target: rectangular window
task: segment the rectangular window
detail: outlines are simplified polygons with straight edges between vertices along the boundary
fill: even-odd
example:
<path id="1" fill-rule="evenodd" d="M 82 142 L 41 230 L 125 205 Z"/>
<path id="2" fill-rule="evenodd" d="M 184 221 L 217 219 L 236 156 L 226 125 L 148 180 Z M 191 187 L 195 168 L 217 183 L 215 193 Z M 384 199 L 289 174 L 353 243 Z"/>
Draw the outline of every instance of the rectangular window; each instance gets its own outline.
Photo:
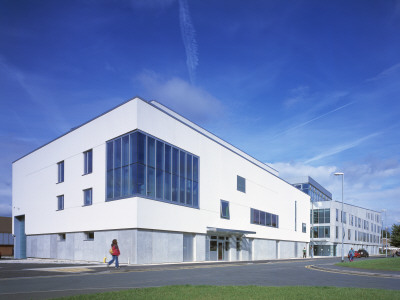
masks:
<path id="1" fill-rule="evenodd" d="M 61 196 L 57 196 L 57 210 L 64 210 L 64 195 L 59 195 Z"/>
<path id="2" fill-rule="evenodd" d="M 305 233 L 306 233 L 306 223 L 302 223 L 302 232 Z"/>
<path id="3" fill-rule="evenodd" d="M 348 229 L 348 240 L 352 239 L 351 238 L 351 229 Z"/>
<path id="4" fill-rule="evenodd" d="M 57 163 L 58 169 L 58 183 L 64 182 L 64 161 L 60 161 L 62 162 Z"/>
<path id="5" fill-rule="evenodd" d="M 85 240 L 88 241 L 93 241 L 94 239 L 94 232 L 85 232 Z"/>
<path id="6" fill-rule="evenodd" d="M 339 219 L 338 215 L 339 215 L 338 209 L 336 209 L 336 221 L 340 220 Z"/>
<path id="7" fill-rule="evenodd" d="M 338 239 L 338 230 L 339 232 L 338 227 L 337 225 L 335 228 L 336 229 L 335 232 L 336 239 Z"/>
<path id="8" fill-rule="evenodd" d="M 62 234 L 58 234 L 58 240 L 61 241 L 65 241 L 66 239 L 66 234 L 64 233 L 60 233 Z"/>
<path id="9" fill-rule="evenodd" d="M 237 175 L 237 190 L 242 192 L 245 193 L 246 193 L 246 182 L 245 178 L 242 177 Z"/>
<path id="10" fill-rule="evenodd" d="M 230 219 L 229 208 L 229 202 L 227 201 L 221 200 L 220 213 L 220 217 L 226 219 Z"/>
<path id="11" fill-rule="evenodd" d="M 87 206 L 92 205 L 92 188 L 88 189 L 83 190 L 84 198 L 84 206 Z"/>
<path id="12" fill-rule="evenodd" d="M 313 237 L 316 238 L 330 238 L 330 226 L 315 226 L 313 232 Z"/>
<path id="13" fill-rule="evenodd" d="M 261 225 L 271 227 L 279 228 L 279 216 L 277 215 L 262 211 L 251 208 L 250 213 L 251 211 L 250 219 L 250 223 L 253 224 Z"/>
<path id="14" fill-rule="evenodd" d="M 92 173 L 92 156 L 93 158 L 92 150 L 89 150 L 83 153 L 84 157 L 84 175 Z"/>
<path id="15" fill-rule="evenodd" d="M 156 138 L 137 130 L 133 132 L 122 136 L 107 142 L 106 151 L 107 165 L 106 180 L 106 200 L 114 200 L 141 195 L 156 200 L 170 202 L 186 206 L 199 208 L 199 158 L 181 149 L 172 146 Z"/>

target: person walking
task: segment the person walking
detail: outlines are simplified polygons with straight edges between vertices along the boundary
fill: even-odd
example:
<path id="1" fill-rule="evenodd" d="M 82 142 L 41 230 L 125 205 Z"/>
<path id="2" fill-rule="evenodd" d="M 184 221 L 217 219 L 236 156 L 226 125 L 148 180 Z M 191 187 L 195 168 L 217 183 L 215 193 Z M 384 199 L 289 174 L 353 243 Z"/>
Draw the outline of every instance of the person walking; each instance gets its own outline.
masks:
<path id="1" fill-rule="evenodd" d="M 117 241 L 115 238 L 112 242 L 110 252 L 111 256 L 112 254 L 112 259 L 109 263 L 108 261 L 107 267 L 109 267 L 115 260 L 115 268 L 119 268 L 119 264 L 118 257 L 120 254 L 120 253 Z"/>
<path id="2" fill-rule="evenodd" d="M 306 258 L 306 247 L 304 247 L 303 252 L 303 258 Z"/>
<path id="3" fill-rule="evenodd" d="M 352 262 L 354 258 L 354 253 L 355 255 L 353 248 L 351 248 L 348 255 L 349 255 L 349 261 Z"/>

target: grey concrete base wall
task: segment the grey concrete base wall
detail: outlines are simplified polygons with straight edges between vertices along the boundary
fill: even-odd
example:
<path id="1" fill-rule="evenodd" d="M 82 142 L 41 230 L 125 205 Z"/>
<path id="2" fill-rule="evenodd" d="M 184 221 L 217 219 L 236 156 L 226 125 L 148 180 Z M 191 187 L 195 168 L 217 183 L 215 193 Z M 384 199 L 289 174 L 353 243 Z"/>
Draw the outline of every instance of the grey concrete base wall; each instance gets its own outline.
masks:
<path id="1" fill-rule="evenodd" d="M 205 261 L 206 259 L 206 246 L 205 248 L 206 242 L 206 235 L 197 234 L 195 237 L 195 255 L 195 261 Z"/>
<path id="2" fill-rule="evenodd" d="M 111 258 L 109 251 L 113 239 L 117 239 L 121 254 L 119 258 L 120 263 L 139 264 L 164 263 L 171 262 L 184 262 L 183 245 L 184 233 L 131 229 L 129 230 L 122 230 L 94 232 L 94 239 L 87 241 L 85 233 L 66 233 L 66 240 L 61 240 L 58 234 L 27 236 L 27 257 L 88 261 L 102 262 L 105 257 L 108 262 Z M 253 239 L 242 237 L 241 251 L 237 251 L 235 238 L 230 239 L 230 249 L 224 254 L 225 260 L 236 261 L 258 260 L 284 258 L 302 257 L 302 250 L 308 244 L 299 242 Z M 197 261 L 211 260 L 207 235 L 201 234 L 195 234 L 194 239 L 192 260 Z M 376 249 L 370 248 L 371 254 Z"/>
<path id="3" fill-rule="evenodd" d="M 254 240 L 254 260 L 275 259 L 276 257 L 276 241 L 274 240 L 261 240 L 258 239 Z"/>
<path id="4" fill-rule="evenodd" d="M 102 262 L 105 256 L 108 260 L 112 258 L 108 251 L 111 247 L 112 240 L 117 238 L 121 254 L 119 260 L 124 263 L 136 263 L 137 251 L 136 244 L 137 230 L 123 230 L 119 231 L 114 231 L 94 232 L 94 240 L 86 240 L 85 233 L 66 233 L 66 240 L 60 240 L 59 234 L 27 236 L 27 257 L 48 258 L 74 260 L 81 260 Z"/>
<path id="5" fill-rule="evenodd" d="M 183 233 L 160 232 L 156 231 L 139 230 L 137 234 L 137 264 L 161 263 L 168 262 L 183 262 Z"/>
<path id="6" fill-rule="evenodd" d="M 296 249 L 296 243 L 298 242 L 286 241 L 281 241 L 279 242 L 280 246 L 280 249 L 279 258 L 283 259 L 287 258 L 291 258 L 295 257 Z"/>
<path id="7" fill-rule="evenodd" d="M 58 234 L 27 236 L 27 256 L 29 257 L 92 261 L 102 262 L 105 257 L 108 262 L 112 258 L 109 251 L 113 239 L 117 239 L 121 254 L 119 260 L 121 263 L 142 264 L 172 262 L 179 262 L 183 261 L 183 233 L 151 231 L 153 230 L 139 230 L 134 229 L 130 230 L 105 231 L 94 232 L 94 240 L 86 240 L 86 233 L 66 233 L 66 239 L 61 241 Z M 201 244 L 205 242 L 205 237 L 200 235 L 196 239 L 197 248 L 201 248 Z M 206 251 L 196 250 L 197 258 L 204 260 Z"/>
<path id="8" fill-rule="evenodd" d="M 241 253 L 241 260 L 244 261 L 252 260 L 253 258 L 253 251 L 252 251 L 254 240 L 252 239 L 246 238 L 242 238 Z"/>

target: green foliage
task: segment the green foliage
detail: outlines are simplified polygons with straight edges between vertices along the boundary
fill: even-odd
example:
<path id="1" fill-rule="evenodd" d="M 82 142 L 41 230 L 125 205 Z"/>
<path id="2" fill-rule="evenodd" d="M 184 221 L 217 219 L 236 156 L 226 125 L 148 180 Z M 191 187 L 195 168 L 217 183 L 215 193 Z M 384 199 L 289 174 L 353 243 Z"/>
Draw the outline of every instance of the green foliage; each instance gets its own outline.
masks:
<path id="1" fill-rule="evenodd" d="M 383 238 L 386 238 L 386 231 L 387 233 L 387 238 L 390 239 L 391 237 L 391 232 L 384 229 L 382 230 L 383 234 Z"/>
<path id="2" fill-rule="evenodd" d="M 319 299 L 374 299 L 399 299 L 400 295 L 400 291 L 394 290 L 367 289 L 357 288 L 319 287 L 294 286 L 280 287 L 250 286 L 208 286 L 202 285 L 198 286 L 188 285 L 180 286 L 169 286 L 153 288 L 143 288 L 98 294 L 74 296 L 64 299 L 162 299 L 180 300 L 192 299 L 196 300 L 205 299 L 209 300 L 226 299 L 235 299 L 239 300 L 248 299 L 302 299 L 306 300 Z"/>
<path id="3" fill-rule="evenodd" d="M 395 247 L 400 247 L 400 225 L 393 224 L 392 227 L 391 241 L 391 245 Z"/>
<path id="4" fill-rule="evenodd" d="M 359 258 L 355 260 L 352 262 L 348 262 L 338 263 L 334 265 L 352 268 L 353 268 L 376 270 L 377 270 L 400 271 L 400 258 L 396 257 L 395 258 L 389 257 L 387 258 L 367 259 L 363 258 Z"/>

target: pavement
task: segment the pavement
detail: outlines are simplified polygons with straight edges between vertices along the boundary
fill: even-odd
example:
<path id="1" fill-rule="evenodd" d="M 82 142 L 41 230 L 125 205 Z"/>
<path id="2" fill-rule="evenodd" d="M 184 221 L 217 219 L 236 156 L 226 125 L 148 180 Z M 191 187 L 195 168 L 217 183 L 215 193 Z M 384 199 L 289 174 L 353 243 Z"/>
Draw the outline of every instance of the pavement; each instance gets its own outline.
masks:
<path id="1" fill-rule="evenodd" d="M 341 259 L 336 257 L 327 258 L 289 259 L 235 262 L 207 262 L 140 265 L 130 265 L 122 264 L 120 269 L 109 268 L 103 263 L 62 261 L 52 260 L 0 260 L 0 299 L 48 299 L 67 296 L 98 293 L 137 288 L 177 285 L 205 285 L 228 286 L 250 285 L 265 286 L 329 286 L 355 288 L 368 288 L 398 290 L 400 295 L 399 272 L 358 270 L 335 266 Z"/>
<path id="2" fill-rule="evenodd" d="M 260 260 L 256 261 L 212 262 L 170 263 L 155 264 L 135 265 L 121 264 L 118 269 L 113 266 L 108 267 L 106 263 L 83 261 L 55 260 L 56 259 L 41 259 L 31 258 L 19 260 L 8 258 L 0 260 L 0 279 L 21 278 L 52 276 L 61 276 L 76 273 L 82 274 L 95 273 L 116 273 L 139 272 L 180 270 L 189 269 L 198 269 L 211 268 L 230 267 L 257 264 L 283 263 L 293 261 L 310 262 L 305 267 L 310 270 L 359 276 L 364 276 L 386 278 L 400 279 L 400 272 L 394 271 L 387 271 L 360 269 L 356 269 L 347 267 L 335 266 L 336 260 L 331 263 L 325 264 L 314 264 L 312 263 L 327 257 L 314 257 L 316 258 L 296 259 Z"/>

